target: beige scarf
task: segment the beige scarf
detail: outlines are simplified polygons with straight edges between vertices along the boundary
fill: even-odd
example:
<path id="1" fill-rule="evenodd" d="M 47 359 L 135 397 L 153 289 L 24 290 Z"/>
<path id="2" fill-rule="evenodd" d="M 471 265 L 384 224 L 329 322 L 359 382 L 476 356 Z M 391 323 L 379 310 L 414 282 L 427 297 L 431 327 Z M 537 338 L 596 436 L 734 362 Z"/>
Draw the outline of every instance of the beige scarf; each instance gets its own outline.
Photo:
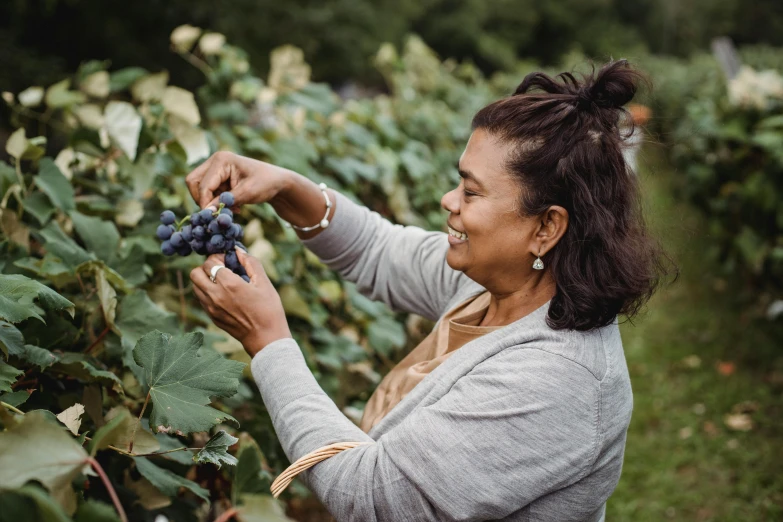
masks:
<path id="1" fill-rule="evenodd" d="M 498 329 L 503 326 L 478 326 L 485 316 L 490 302 L 490 293 L 486 291 L 468 299 L 445 314 L 436 328 L 386 375 L 366 404 L 360 426 L 365 433 L 378 423 L 390 411 L 425 377 L 458 349 L 471 340 Z"/>

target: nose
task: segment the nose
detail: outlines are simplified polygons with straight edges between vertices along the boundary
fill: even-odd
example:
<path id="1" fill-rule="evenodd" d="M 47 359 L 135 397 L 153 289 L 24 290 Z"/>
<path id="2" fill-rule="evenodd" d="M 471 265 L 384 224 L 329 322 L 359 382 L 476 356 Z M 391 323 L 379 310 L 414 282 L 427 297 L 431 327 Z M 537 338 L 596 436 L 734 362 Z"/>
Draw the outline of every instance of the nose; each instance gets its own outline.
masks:
<path id="1" fill-rule="evenodd" d="M 456 195 L 456 189 L 454 189 L 444 194 L 441 200 L 441 205 L 443 209 L 453 214 L 459 213 L 459 199 Z"/>

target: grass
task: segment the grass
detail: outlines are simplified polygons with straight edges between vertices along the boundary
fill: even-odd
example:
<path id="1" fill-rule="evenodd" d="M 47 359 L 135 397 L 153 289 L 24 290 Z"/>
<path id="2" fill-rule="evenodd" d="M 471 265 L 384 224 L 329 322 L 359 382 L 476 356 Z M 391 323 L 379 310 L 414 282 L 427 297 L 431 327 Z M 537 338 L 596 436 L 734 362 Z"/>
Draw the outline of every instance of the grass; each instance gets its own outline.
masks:
<path id="1" fill-rule="evenodd" d="M 758 521 L 783 520 L 783 329 L 780 325 L 754 319 L 734 296 L 746 292 L 720 273 L 715 263 L 703 257 L 711 242 L 703 216 L 671 196 L 676 173 L 666 164 L 660 151 L 649 150 L 640 160 L 650 166 L 641 172 L 648 223 L 680 266 L 680 280 L 658 292 L 635 322 L 620 325 L 634 393 L 634 412 L 629 429 L 622 478 L 608 504 L 607 521 L 687 520 L 692 521 Z M 731 428 L 725 420 L 728 414 L 741 414 L 732 419 L 740 423 L 752 423 L 748 432 Z"/>

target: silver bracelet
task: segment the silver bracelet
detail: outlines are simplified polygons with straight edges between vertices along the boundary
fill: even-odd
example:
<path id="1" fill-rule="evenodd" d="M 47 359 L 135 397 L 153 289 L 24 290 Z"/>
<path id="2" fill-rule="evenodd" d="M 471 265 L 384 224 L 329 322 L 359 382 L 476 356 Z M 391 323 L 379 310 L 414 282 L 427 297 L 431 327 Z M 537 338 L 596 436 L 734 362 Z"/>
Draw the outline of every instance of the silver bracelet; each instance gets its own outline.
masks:
<path id="1" fill-rule="evenodd" d="M 318 228 L 318 227 L 327 228 L 329 224 L 328 216 L 331 208 L 332 204 L 330 200 L 326 191 L 327 187 L 325 183 L 321 182 L 319 186 L 324 196 L 326 204 L 326 212 L 324 218 L 317 224 L 312 226 L 306 227 L 300 227 L 284 221 L 284 225 L 288 228 L 293 228 L 302 231 L 309 231 Z"/>

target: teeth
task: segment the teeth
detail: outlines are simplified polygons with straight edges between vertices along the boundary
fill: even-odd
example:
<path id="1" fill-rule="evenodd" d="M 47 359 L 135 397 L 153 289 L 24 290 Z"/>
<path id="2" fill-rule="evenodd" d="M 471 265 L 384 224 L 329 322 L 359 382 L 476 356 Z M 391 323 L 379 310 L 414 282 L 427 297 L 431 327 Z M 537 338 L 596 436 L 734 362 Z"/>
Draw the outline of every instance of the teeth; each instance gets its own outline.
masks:
<path id="1" fill-rule="evenodd" d="M 452 228 L 447 226 L 450 235 L 459 239 L 463 240 L 467 240 L 468 236 L 466 234 L 457 231 Z"/>

